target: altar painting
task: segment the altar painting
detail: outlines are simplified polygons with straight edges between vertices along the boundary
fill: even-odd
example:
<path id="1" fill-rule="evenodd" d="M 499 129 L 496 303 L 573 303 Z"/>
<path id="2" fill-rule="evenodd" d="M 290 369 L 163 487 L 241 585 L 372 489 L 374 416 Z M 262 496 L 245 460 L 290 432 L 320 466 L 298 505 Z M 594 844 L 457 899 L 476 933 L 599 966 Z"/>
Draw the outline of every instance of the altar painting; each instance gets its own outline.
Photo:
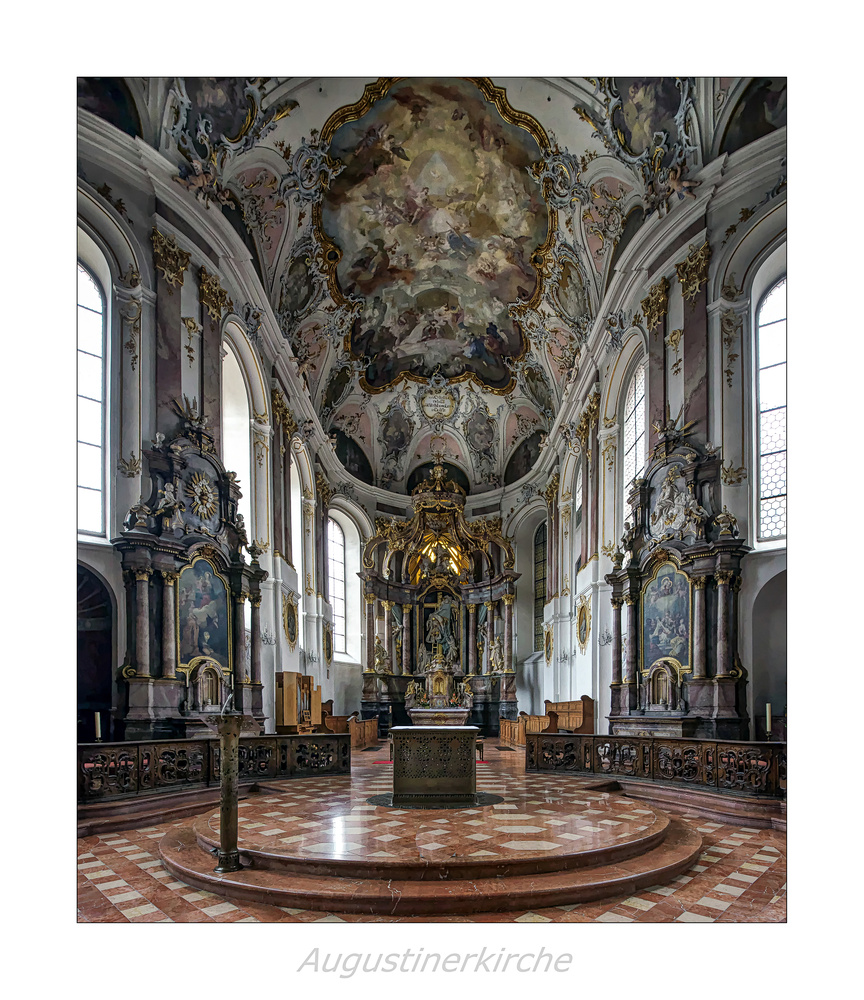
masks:
<path id="1" fill-rule="evenodd" d="M 206 656 L 214 660 L 226 670 L 230 668 L 229 655 L 230 644 L 228 595 L 226 585 L 208 561 L 200 559 L 190 566 L 185 567 L 179 577 L 177 598 L 178 611 L 179 659 L 183 665 L 200 656 Z"/>
<path id="2" fill-rule="evenodd" d="M 675 659 L 684 667 L 689 666 L 691 634 L 690 591 L 688 578 L 668 563 L 660 567 L 656 575 L 646 586 L 642 596 L 642 628 L 643 668 L 646 669 L 658 660 L 668 657 Z"/>

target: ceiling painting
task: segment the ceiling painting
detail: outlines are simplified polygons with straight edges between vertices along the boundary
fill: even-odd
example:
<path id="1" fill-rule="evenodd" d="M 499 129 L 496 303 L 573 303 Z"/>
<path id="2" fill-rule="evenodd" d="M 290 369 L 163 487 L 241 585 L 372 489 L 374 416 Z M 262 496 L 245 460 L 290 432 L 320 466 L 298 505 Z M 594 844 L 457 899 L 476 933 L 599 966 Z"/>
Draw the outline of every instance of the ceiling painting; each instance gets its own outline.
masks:
<path id="1" fill-rule="evenodd" d="M 500 92 L 485 83 L 486 95 L 472 82 L 461 80 L 412 80 L 381 84 L 379 98 L 339 111 L 321 133 L 329 139 L 329 156 L 344 167 L 330 182 L 320 209 L 321 237 L 340 251 L 333 275 L 340 294 L 358 305 L 349 333 L 350 354 L 367 362 L 365 381 L 371 391 L 386 389 L 399 379 L 425 380 L 437 372 L 449 380 L 471 378 L 482 386 L 501 391 L 512 385 L 507 360 L 523 356 L 529 347 L 524 333 L 509 313 L 512 304 L 539 300 L 542 280 L 536 267 L 549 243 L 551 214 L 528 167 L 540 155 L 544 132 L 527 116 L 516 116 Z M 495 93 L 497 104 L 486 99 Z"/>
<path id="2" fill-rule="evenodd" d="M 698 163 L 693 139 L 699 89 L 690 78 L 607 78 L 560 80 L 550 102 L 548 80 L 417 79 L 185 78 L 166 82 L 165 104 L 155 113 L 140 105 L 137 113 L 162 126 L 157 149 L 180 170 L 177 179 L 199 210 L 221 213 L 241 235 L 258 272 L 294 365 L 338 456 L 350 474 L 396 493 L 405 493 L 414 470 L 440 452 L 477 494 L 520 479 L 535 465 L 569 383 L 575 378 L 614 269 L 645 219 L 672 210 L 697 184 L 686 173 Z M 752 135 L 737 135 L 738 118 L 756 108 L 764 119 L 760 133 L 782 125 L 785 106 L 784 82 L 759 79 L 741 90 L 743 111 L 729 108 L 727 143 L 752 142 Z M 86 87 L 80 103 L 108 115 Z"/>

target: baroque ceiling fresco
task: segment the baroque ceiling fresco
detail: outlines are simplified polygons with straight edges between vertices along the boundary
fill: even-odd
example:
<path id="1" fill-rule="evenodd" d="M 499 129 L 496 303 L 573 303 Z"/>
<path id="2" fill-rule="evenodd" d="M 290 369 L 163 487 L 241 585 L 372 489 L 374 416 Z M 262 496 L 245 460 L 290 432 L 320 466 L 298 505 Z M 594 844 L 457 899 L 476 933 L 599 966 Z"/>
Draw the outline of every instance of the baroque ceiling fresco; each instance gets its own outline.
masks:
<path id="1" fill-rule="evenodd" d="M 536 463 L 563 398 L 576 375 L 591 326 L 605 322 L 613 351 L 630 319 L 600 316 L 599 305 L 624 248 L 647 218 L 664 215 L 697 186 L 690 176 L 698 167 L 696 81 L 689 78 L 599 78 L 567 81 L 569 100 L 553 99 L 543 81 L 471 79 L 292 80 L 271 78 L 177 79 L 168 83 L 162 130 L 155 144 L 177 168 L 176 181 L 206 209 L 223 213 L 243 237 L 302 380 L 338 458 L 355 478 L 403 494 L 436 455 L 479 493 L 521 480 Z M 765 132 L 785 123 L 785 82 L 759 79 L 735 99 L 764 106 Z M 79 102 L 87 109 L 110 119 L 119 80 L 89 80 Z M 730 115 L 723 145 L 730 152 L 753 137 L 740 135 L 742 114 Z"/>

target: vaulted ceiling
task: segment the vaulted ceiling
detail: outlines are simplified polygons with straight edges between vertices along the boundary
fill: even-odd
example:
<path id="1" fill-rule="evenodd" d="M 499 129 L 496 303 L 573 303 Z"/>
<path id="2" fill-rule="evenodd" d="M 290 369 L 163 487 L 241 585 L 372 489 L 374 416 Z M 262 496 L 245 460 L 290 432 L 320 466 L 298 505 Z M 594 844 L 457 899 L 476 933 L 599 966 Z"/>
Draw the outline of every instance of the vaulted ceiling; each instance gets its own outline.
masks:
<path id="1" fill-rule="evenodd" d="M 222 212 L 244 239 L 317 413 L 347 471 L 361 479 L 396 492 L 407 492 L 434 455 L 440 455 L 475 494 L 517 481 L 536 463 L 621 253 L 646 218 L 684 197 L 709 144 L 698 138 L 711 93 L 687 78 L 566 80 L 410 79 L 232 79 L 163 80 L 161 118 L 149 139 L 179 170 L 176 180 L 209 210 Z M 134 135 L 142 129 L 134 83 L 82 81 L 78 101 Z M 782 81 L 752 81 L 750 101 L 764 113 L 766 131 L 786 122 Z M 726 147 L 737 142 L 734 113 L 726 125 Z"/>

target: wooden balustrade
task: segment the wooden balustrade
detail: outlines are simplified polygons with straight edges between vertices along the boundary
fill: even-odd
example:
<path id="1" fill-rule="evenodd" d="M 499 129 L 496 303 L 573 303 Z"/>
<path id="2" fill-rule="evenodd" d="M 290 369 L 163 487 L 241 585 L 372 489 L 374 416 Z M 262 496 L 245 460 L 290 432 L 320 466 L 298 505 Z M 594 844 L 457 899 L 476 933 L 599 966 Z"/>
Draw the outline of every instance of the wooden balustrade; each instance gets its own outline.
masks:
<path id="1" fill-rule="evenodd" d="M 552 771 L 562 773 L 605 775 L 628 779 L 687 785 L 705 790 L 714 790 L 783 799 L 786 793 L 786 744 L 775 742 L 701 740 L 661 737 L 645 737 L 556 734 L 542 732 L 526 735 L 526 772 Z"/>
<path id="2" fill-rule="evenodd" d="M 172 790 L 202 788 L 219 783 L 219 764 L 220 746 L 218 737 L 203 737 L 198 739 L 84 744 L 78 744 L 78 802 L 91 802 Z M 350 774 L 351 758 L 351 737 L 347 734 L 320 733 L 316 734 L 241 737 L 239 749 L 239 777 L 241 782 L 297 777 Z"/>

